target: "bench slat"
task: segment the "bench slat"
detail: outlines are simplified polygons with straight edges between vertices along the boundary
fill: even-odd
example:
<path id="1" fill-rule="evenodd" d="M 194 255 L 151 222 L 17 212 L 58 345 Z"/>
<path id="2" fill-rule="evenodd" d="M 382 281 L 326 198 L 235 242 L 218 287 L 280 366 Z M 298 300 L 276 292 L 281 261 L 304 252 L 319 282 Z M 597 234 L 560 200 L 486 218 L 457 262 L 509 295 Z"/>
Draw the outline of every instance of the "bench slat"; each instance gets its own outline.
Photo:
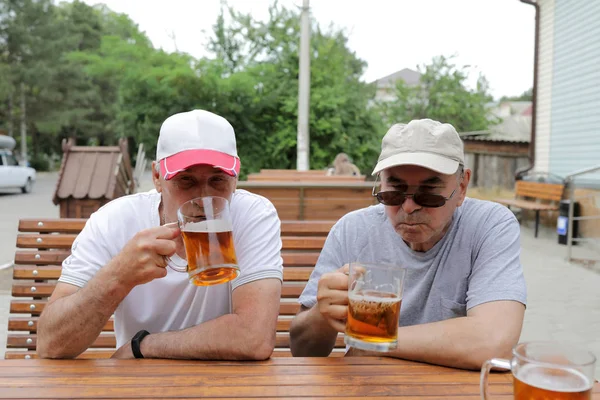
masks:
<path id="1" fill-rule="evenodd" d="M 12 288 L 12 297 L 33 297 L 31 298 L 39 297 L 50 297 L 57 283 L 51 283 L 43 282 L 45 283 L 33 282 L 14 282 Z M 298 298 L 301 294 L 306 284 L 303 282 L 288 282 L 283 281 L 281 298 Z"/>
<path id="2" fill-rule="evenodd" d="M 78 233 L 82 230 L 86 223 L 87 219 L 79 219 L 75 218 L 71 219 L 65 218 L 43 218 L 39 219 L 20 219 L 18 230 L 21 232 L 44 232 Z"/>
<path id="3" fill-rule="evenodd" d="M 31 265 L 62 265 L 62 261 L 70 255 L 70 250 L 42 250 L 38 251 L 30 250 L 18 250 L 15 254 L 15 264 L 22 265 L 28 264 Z M 284 266 L 314 266 L 319 256 L 319 251 L 308 252 L 294 252 L 283 251 L 282 255 Z"/>
<path id="4" fill-rule="evenodd" d="M 54 249 L 70 249 L 73 242 L 77 235 L 75 234 L 40 234 L 31 233 L 27 234 L 19 234 L 17 237 L 17 248 Z"/>
<path id="5" fill-rule="evenodd" d="M 47 303 L 47 299 L 39 300 L 27 300 L 11 300 L 10 307 L 10 314 L 26 314 L 39 315 L 44 309 Z M 298 313 L 300 309 L 300 304 L 290 299 L 290 301 L 281 301 L 279 315 L 294 315 Z"/>
<path id="6" fill-rule="evenodd" d="M 88 219 L 62 219 L 42 218 L 40 219 L 20 219 L 18 231 L 21 232 L 56 233 L 66 233 L 79 234 Z M 307 221 L 285 220 L 281 220 L 281 232 L 284 234 L 295 235 L 301 233 L 309 233 L 312 235 L 316 235 L 320 234 L 327 235 L 333 225 L 337 221 L 326 219 L 318 221 Z M 41 221 L 42 225 L 38 225 Z"/>
<path id="7" fill-rule="evenodd" d="M 37 326 L 39 317 L 10 317 L 8 323 L 8 331 L 28 331 L 31 333 L 37 332 Z M 277 332 L 289 332 L 291 321 L 291 317 L 280 317 L 277 322 Z M 102 330 L 104 332 L 114 332 L 114 321 L 112 317 L 105 325 Z"/>
<path id="8" fill-rule="evenodd" d="M 23 265 L 15 265 L 13 271 L 13 279 L 18 280 L 57 280 L 60 278 L 62 267 L 60 266 L 45 266 Z M 314 268 L 312 267 L 284 267 L 283 273 L 284 273 L 284 281 L 308 281 Z"/>
<path id="9" fill-rule="evenodd" d="M 10 317 L 8 323 L 8 331 L 22 331 L 37 332 L 37 326 L 39 317 Z M 103 327 L 102 331 L 110 332 L 114 332 L 114 319 L 111 317 Z"/>
<path id="10" fill-rule="evenodd" d="M 335 223 L 335 221 L 321 221 L 317 220 L 313 221 L 293 221 L 285 220 L 281 222 L 281 231 L 284 235 L 307 236 L 327 236 L 329 232 Z"/>
<path id="11" fill-rule="evenodd" d="M 37 328 L 39 317 L 10 317 L 8 321 L 8 331 L 27 331 L 31 333 L 37 332 Z M 279 316 L 277 323 L 277 332 L 289 332 L 292 316 Z M 114 332 L 114 319 L 111 317 L 102 330 L 104 332 Z"/>

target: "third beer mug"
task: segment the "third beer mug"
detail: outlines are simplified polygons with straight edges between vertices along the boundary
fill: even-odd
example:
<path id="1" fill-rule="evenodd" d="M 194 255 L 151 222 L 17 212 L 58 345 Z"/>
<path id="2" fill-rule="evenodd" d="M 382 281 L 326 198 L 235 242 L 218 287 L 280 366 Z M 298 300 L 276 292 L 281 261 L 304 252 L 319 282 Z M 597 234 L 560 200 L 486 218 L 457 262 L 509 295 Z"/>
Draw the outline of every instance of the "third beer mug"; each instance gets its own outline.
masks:
<path id="1" fill-rule="evenodd" d="M 228 200 L 220 197 L 203 197 L 193 199 L 183 204 L 178 211 L 178 221 L 185 247 L 186 260 L 182 260 L 176 256 L 169 259 L 168 265 L 173 269 L 179 272 L 187 272 L 192 283 L 198 286 L 206 286 L 229 282 L 239 276 L 239 269 L 233 241 L 232 224 Z"/>
<path id="2" fill-rule="evenodd" d="M 489 398 L 487 391 L 488 376 L 491 368 L 499 368 L 511 370 L 513 375 L 514 399 L 519 400 L 541 399 L 566 400 L 590 400 L 593 386 L 595 365 L 596 360 L 593 354 L 585 350 L 559 343 L 545 342 L 531 342 L 517 345 L 513 351 L 513 356 L 512 360 L 493 359 L 485 362 L 481 371 L 481 395 L 484 400 Z"/>
<path id="3" fill-rule="evenodd" d="M 345 336 L 345 343 L 358 349 L 378 351 L 386 351 L 396 348 L 405 269 L 394 265 L 351 263 L 349 277 L 349 302 Z"/>

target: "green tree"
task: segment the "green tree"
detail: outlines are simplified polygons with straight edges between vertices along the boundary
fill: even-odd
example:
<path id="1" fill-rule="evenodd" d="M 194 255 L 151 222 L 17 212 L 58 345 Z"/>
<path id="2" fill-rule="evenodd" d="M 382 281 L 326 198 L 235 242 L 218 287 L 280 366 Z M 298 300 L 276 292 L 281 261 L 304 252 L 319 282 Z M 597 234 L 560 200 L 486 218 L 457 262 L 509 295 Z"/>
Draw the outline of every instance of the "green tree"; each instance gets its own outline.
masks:
<path id="1" fill-rule="evenodd" d="M 466 83 L 469 76 L 466 67 L 458 67 L 452 61 L 452 57 L 439 56 L 434 58 L 430 64 L 419 67 L 421 74 L 420 82 L 411 88 L 402 81 L 397 82 L 396 95 L 397 99 L 392 102 L 381 102 L 379 107 L 388 125 L 398 122 L 408 122 L 413 119 L 429 118 L 443 122 L 450 123 L 460 132 L 484 130 L 497 121 L 490 115 L 486 104 L 493 100 L 489 92 L 489 86 L 485 76 L 479 75 L 475 89 L 469 89 Z"/>
<path id="2" fill-rule="evenodd" d="M 247 167 L 251 170 L 262 168 L 295 168 L 296 158 L 298 76 L 298 54 L 300 37 L 299 14 L 275 3 L 269 9 L 269 18 L 265 21 L 259 21 L 248 15 L 228 9 L 229 18 L 225 18 L 223 10 L 214 27 L 214 35 L 208 47 L 223 66 L 222 83 L 226 97 L 221 94 L 215 110 L 223 114 L 236 123 L 239 147 Z M 374 97 L 374 88 L 359 80 L 367 64 L 358 58 L 348 47 L 346 33 L 332 27 L 324 31 L 318 24 L 313 24 L 311 38 L 310 154 L 311 168 L 322 168 L 330 164 L 337 153 L 343 151 L 349 154 L 363 171 L 368 171 L 376 161 L 383 129 L 378 115 L 367 107 L 369 100 Z M 217 105 L 226 103 L 238 105 L 224 109 Z M 240 104 L 240 98 L 248 103 Z"/>

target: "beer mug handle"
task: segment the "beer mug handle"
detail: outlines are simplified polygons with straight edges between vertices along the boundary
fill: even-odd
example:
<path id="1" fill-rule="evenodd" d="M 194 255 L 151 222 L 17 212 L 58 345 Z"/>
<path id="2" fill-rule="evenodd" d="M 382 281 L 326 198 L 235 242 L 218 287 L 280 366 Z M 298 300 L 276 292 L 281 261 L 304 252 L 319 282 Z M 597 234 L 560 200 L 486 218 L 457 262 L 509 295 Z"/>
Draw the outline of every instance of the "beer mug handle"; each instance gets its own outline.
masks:
<path id="1" fill-rule="evenodd" d="M 164 256 L 165 261 L 167 262 L 167 266 L 173 270 L 177 272 L 187 272 L 188 270 L 188 266 L 187 261 L 183 259 L 176 254 L 173 256 Z"/>
<path id="2" fill-rule="evenodd" d="M 177 272 L 187 272 L 188 270 L 187 260 L 183 259 L 176 254 L 172 256 L 163 256 L 164 260 L 165 260 L 168 267 Z M 180 227 L 179 222 L 172 222 L 164 225 L 165 226 L 175 226 Z"/>
<path id="3" fill-rule="evenodd" d="M 481 399 L 485 400 L 489 399 L 488 390 L 488 379 L 490 372 L 492 368 L 498 368 L 502 369 L 511 370 L 511 363 L 509 360 L 501 359 L 492 359 L 484 362 L 481 369 L 480 382 L 480 389 Z"/>

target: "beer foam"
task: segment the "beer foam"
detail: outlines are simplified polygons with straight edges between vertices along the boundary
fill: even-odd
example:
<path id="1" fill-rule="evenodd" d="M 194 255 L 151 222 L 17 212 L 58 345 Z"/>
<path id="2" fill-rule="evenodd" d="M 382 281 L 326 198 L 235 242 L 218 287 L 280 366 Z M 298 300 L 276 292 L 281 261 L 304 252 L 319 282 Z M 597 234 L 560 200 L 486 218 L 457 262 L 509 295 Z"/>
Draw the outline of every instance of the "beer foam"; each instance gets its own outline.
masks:
<path id="1" fill-rule="evenodd" d="M 204 220 L 206 221 L 192 222 L 186 223 L 182 230 L 184 232 L 212 232 L 210 233 L 227 232 L 232 231 L 232 226 L 230 221 L 224 220 Z"/>
<path id="2" fill-rule="evenodd" d="M 389 304 L 393 304 L 398 302 L 402 300 L 402 298 L 398 296 L 391 293 L 383 293 L 383 296 L 377 292 L 371 292 L 367 291 L 367 292 L 350 293 L 348 298 L 352 301 L 361 302 L 368 302 Z"/>
<path id="3" fill-rule="evenodd" d="M 552 369 L 533 364 L 528 364 L 519 368 L 518 373 L 514 376 L 522 382 L 534 387 L 548 391 L 563 392 L 581 392 L 590 389 L 593 385 L 589 378 L 579 371 L 572 368 L 557 369 Z"/>

